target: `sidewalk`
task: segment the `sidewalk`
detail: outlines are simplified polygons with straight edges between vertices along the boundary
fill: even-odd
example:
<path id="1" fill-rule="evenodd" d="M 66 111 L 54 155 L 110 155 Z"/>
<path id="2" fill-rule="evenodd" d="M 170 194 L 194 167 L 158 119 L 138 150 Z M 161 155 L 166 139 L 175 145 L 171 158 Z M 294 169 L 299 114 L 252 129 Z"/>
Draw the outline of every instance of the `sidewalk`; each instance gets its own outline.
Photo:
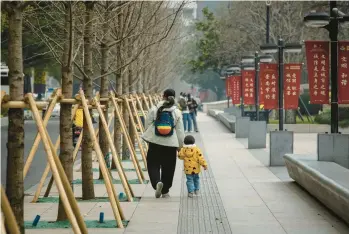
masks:
<path id="1" fill-rule="evenodd" d="M 170 199 L 155 199 L 153 190 L 150 184 L 131 184 L 136 197 L 141 197 L 140 201 L 130 202 L 120 202 L 126 217 L 130 222 L 125 229 L 107 228 L 89 229 L 89 233 L 121 233 L 160 234 L 167 233 L 192 234 L 213 233 L 256 234 L 263 233 L 274 234 L 285 233 L 310 234 L 349 233 L 349 228 L 342 222 L 289 178 L 284 167 L 266 168 L 268 149 L 254 150 L 246 149 L 246 139 L 239 140 L 222 125 L 214 119 L 203 114 L 199 114 L 198 119 L 200 134 L 194 133 L 198 146 L 202 148 L 209 165 L 209 170 L 202 173 L 201 178 L 201 197 L 188 198 L 185 183 L 185 177 L 182 171 L 182 162 L 178 161 Z M 32 197 L 25 196 L 25 220 L 32 222 L 37 214 L 41 215 L 41 221 L 46 220 L 54 221 L 57 215 L 58 203 L 30 203 Z M 113 220 L 113 215 L 109 202 L 78 202 L 85 220 L 98 220 L 100 212 L 104 212 L 105 220 Z M 295 134 L 295 152 L 316 154 L 316 136 L 308 134 Z M 27 229 L 25 233 L 42 233 L 59 234 L 73 233 L 71 229 Z M 104 184 L 95 184 L 95 197 L 107 196 Z M 81 184 L 74 184 L 74 192 L 77 197 L 81 197 L 82 189 Z M 129 180 L 137 178 L 134 171 L 126 171 Z M 98 178 L 98 164 L 94 163 L 94 178 Z M 124 168 L 133 168 L 132 163 L 123 161 Z M 74 179 L 81 179 L 81 172 L 74 172 Z M 117 192 L 123 192 L 121 184 L 115 184 Z M 58 196 L 57 190 L 54 186 L 50 196 Z M 26 193 L 33 195 L 36 190 L 30 189 Z M 112 172 L 114 178 L 118 178 L 117 172 Z M 78 164 L 74 168 L 80 168 Z M 44 187 L 42 194 L 46 191 Z"/>
<path id="2" fill-rule="evenodd" d="M 226 130 L 224 126 L 210 117 L 201 115 L 199 119 L 200 128 L 207 154 L 210 159 L 210 163 L 227 216 L 233 233 L 245 234 L 274 233 L 316 234 L 323 233 L 349 233 L 349 228 L 340 220 L 321 204 L 294 182 L 291 182 L 284 167 L 275 167 L 271 168 L 265 167 L 263 163 L 267 161 L 268 149 L 254 150 L 248 150 L 246 146 L 247 140 L 237 140 L 234 135 Z M 316 153 L 316 135 L 304 134 L 295 134 L 295 153 L 300 152 L 313 154 L 313 158 Z"/>

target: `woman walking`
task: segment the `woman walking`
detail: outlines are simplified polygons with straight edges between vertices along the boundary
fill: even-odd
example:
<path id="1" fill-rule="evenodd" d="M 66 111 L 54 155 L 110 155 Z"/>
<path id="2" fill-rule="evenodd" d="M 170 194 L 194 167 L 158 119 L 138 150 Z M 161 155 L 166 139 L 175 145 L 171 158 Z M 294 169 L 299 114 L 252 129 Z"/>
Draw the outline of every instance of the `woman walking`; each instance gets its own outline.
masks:
<path id="1" fill-rule="evenodd" d="M 149 143 L 149 147 L 147 155 L 147 160 L 148 172 L 152 186 L 155 190 L 155 197 L 158 198 L 162 195 L 163 198 L 169 197 L 169 190 L 172 186 L 173 179 L 176 165 L 177 154 L 177 150 L 182 147 L 184 139 L 184 131 L 181 113 L 177 108 L 175 104 L 175 91 L 172 89 L 166 89 L 163 94 L 163 101 L 162 101 L 151 109 L 145 122 L 145 131 L 142 137 L 145 141 Z"/>
<path id="2" fill-rule="evenodd" d="M 189 93 L 188 95 L 188 100 L 187 102 L 189 111 L 190 121 L 194 122 L 193 123 L 195 133 L 196 132 L 198 132 L 198 129 L 196 117 L 196 110 L 198 106 L 197 103 L 194 98 L 193 99 Z"/>
<path id="3" fill-rule="evenodd" d="M 179 103 L 180 108 L 182 112 L 183 121 L 184 125 L 184 131 L 187 132 L 191 132 L 192 129 L 190 117 L 186 95 L 185 93 L 181 93 L 180 98 L 178 103 Z"/>

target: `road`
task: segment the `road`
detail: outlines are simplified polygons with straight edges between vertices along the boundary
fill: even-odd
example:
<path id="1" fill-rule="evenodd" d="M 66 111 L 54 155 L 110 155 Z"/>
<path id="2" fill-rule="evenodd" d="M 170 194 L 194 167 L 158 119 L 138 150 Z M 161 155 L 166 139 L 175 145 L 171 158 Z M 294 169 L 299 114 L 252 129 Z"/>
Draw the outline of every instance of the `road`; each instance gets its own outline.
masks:
<path id="1" fill-rule="evenodd" d="M 42 143 L 40 143 L 30 168 L 24 182 L 24 189 L 26 190 L 38 183 L 46 166 L 47 160 L 45 151 Z M 8 128 L 6 122 L 7 118 L 2 119 L 1 128 L 1 184 L 5 187 L 6 183 L 7 163 L 7 152 Z M 37 128 L 36 124 L 34 120 L 25 120 L 25 145 L 24 162 L 26 161 L 36 136 L 37 132 Z M 48 123 L 47 128 L 53 143 L 55 144 L 59 134 L 59 118 L 51 118 Z M 98 123 L 93 124 L 95 129 L 98 127 Z M 98 122 L 98 115 L 95 114 L 94 117 Z M 77 160 L 81 159 L 80 158 L 80 151 L 77 156 Z M 110 129 L 114 128 L 113 127 L 113 120 Z"/>
<path id="2" fill-rule="evenodd" d="M 46 166 L 47 161 L 45 151 L 42 143 L 40 143 L 39 147 L 35 155 L 34 159 L 26 177 L 24 182 L 24 186 L 25 190 L 29 188 L 38 183 Z M 1 183 L 4 187 L 6 183 L 7 154 L 8 128 L 5 124 L 5 126 L 1 126 Z M 37 128 L 35 122 L 32 120 L 26 120 L 25 123 L 25 154 L 25 162 L 33 144 L 35 137 L 37 133 Z M 59 134 L 59 118 L 49 120 L 47 128 L 53 142 L 55 142 Z"/>

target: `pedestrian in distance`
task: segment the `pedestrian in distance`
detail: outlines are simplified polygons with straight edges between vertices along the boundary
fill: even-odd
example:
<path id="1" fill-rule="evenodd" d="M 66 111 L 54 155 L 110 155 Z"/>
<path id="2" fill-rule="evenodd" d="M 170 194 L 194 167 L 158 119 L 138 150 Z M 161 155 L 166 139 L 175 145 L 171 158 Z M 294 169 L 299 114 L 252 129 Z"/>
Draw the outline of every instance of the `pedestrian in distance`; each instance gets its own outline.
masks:
<path id="1" fill-rule="evenodd" d="M 151 109 L 145 121 L 145 131 L 142 137 L 149 145 L 147 156 L 147 162 L 148 172 L 151 184 L 155 191 L 155 197 L 158 198 L 162 197 L 165 198 L 169 197 L 169 191 L 172 186 L 175 171 L 178 149 L 183 146 L 184 134 L 183 123 L 181 113 L 175 104 L 175 91 L 172 89 L 166 89 L 163 94 L 163 101 L 162 101 Z"/>
<path id="2" fill-rule="evenodd" d="M 187 181 L 186 183 L 188 192 L 188 197 L 192 198 L 194 194 L 199 196 L 200 184 L 200 179 L 199 175 L 201 171 L 201 165 L 207 171 L 207 163 L 203 156 L 202 152 L 195 144 L 195 139 L 192 135 L 187 135 L 184 140 L 184 146 L 180 151 L 178 155 L 179 159 L 184 160 L 184 171 L 186 175 Z"/>
<path id="3" fill-rule="evenodd" d="M 191 123 L 189 112 L 188 103 L 187 104 L 186 94 L 184 93 L 182 93 L 178 102 L 179 105 L 182 112 L 183 121 L 184 127 L 184 131 L 186 132 L 190 132 L 192 128 Z"/>
<path id="4" fill-rule="evenodd" d="M 188 94 L 187 98 L 188 100 L 187 102 L 189 111 L 190 121 L 192 121 L 194 127 L 194 131 L 197 132 L 198 132 L 198 128 L 196 118 L 196 110 L 198 107 L 198 105 L 195 99 L 190 96 L 192 95 Z"/>

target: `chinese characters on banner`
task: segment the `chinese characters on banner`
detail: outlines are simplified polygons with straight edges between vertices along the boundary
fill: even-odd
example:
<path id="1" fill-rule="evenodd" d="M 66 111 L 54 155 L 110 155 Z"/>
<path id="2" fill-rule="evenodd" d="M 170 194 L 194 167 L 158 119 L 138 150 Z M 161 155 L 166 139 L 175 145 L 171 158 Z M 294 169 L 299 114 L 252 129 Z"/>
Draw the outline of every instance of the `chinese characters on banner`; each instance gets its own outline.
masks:
<path id="1" fill-rule="evenodd" d="M 349 62 L 348 63 L 349 57 L 349 41 L 339 41 L 338 44 L 338 103 L 341 104 L 349 104 L 349 66 L 348 68 Z"/>
<path id="2" fill-rule="evenodd" d="M 240 104 L 241 90 L 240 88 L 241 84 L 240 85 L 241 80 L 241 76 L 233 76 L 232 79 L 233 88 L 232 95 L 232 104 Z"/>
<path id="3" fill-rule="evenodd" d="M 284 67 L 284 109 L 298 109 L 298 100 L 300 88 L 300 83 L 302 67 L 302 64 L 285 64 Z"/>
<path id="4" fill-rule="evenodd" d="M 231 86 L 232 80 L 231 82 L 232 78 L 231 76 L 230 76 L 226 78 L 225 81 L 226 95 L 227 97 L 231 97 L 232 95 L 232 91 Z"/>
<path id="5" fill-rule="evenodd" d="M 260 66 L 261 83 L 261 87 L 263 87 L 263 93 L 264 105 L 264 109 L 277 109 L 278 107 L 278 65 L 276 64 L 267 64 L 261 63 Z"/>
<path id="6" fill-rule="evenodd" d="M 254 83 L 255 75 L 255 71 L 250 71 L 242 70 L 242 91 L 244 99 L 244 104 L 247 105 L 254 105 L 255 103 L 255 81 Z"/>
<path id="7" fill-rule="evenodd" d="M 258 76 L 259 82 L 259 105 L 264 105 L 264 88 L 262 80 L 263 80 L 260 72 L 259 74 L 259 78 Z"/>
<path id="8" fill-rule="evenodd" d="M 310 97 L 310 103 L 315 104 L 329 104 L 329 42 L 325 41 L 306 41 L 305 43 L 307 64 L 308 72 L 309 85 Z"/>

